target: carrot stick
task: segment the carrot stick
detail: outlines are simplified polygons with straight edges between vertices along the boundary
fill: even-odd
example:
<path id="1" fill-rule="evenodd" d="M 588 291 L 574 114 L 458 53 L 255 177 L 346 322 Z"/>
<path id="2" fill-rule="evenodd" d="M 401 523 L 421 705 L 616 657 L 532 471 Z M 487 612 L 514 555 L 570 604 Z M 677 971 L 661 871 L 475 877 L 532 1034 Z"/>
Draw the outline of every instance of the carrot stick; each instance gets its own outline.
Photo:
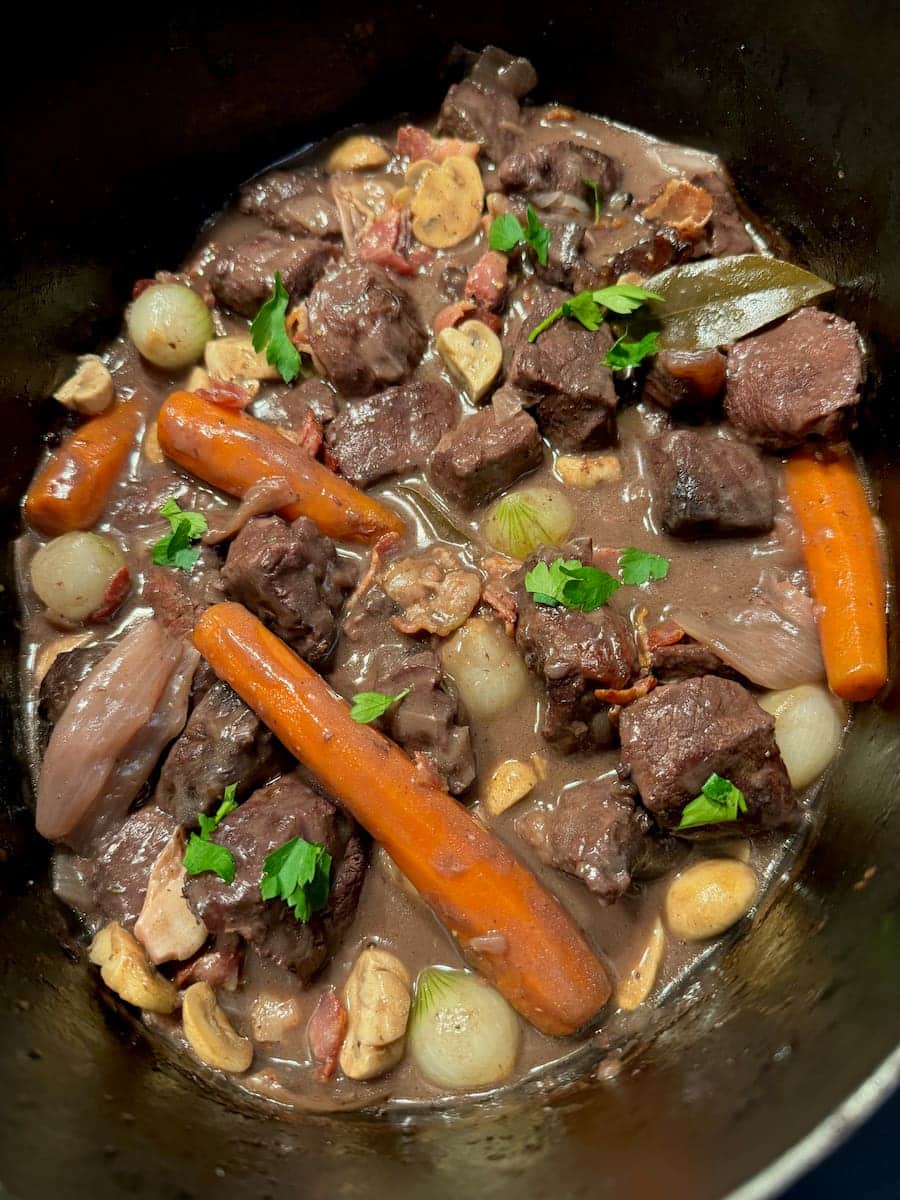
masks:
<path id="1" fill-rule="evenodd" d="M 66 439 L 40 470 L 26 494 L 24 508 L 26 519 L 42 533 L 56 535 L 73 530 L 86 530 L 93 526 L 101 515 L 113 485 L 118 478 L 133 446 L 141 415 L 138 407 L 130 402 L 118 402 L 105 412 L 88 420 Z"/>
<path id="2" fill-rule="evenodd" d="M 865 701 L 875 696 L 887 680 L 887 634 L 885 578 L 875 522 L 854 460 L 847 451 L 822 455 L 803 449 L 788 461 L 785 472 L 788 497 L 800 525 L 812 593 L 818 607 L 818 625 L 829 686 L 834 693 L 849 701 Z"/>
<path id="3" fill-rule="evenodd" d="M 206 609 L 195 626 L 194 642 L 219 677 L 224 678 L 286 746 L 332 792 L 384 848 L 458 942 L 466 958 L 502 992 L 509 1002 L 544 1034 L 572 1034 L 598 1013 L 610 996 L 610 984 L 604 968 L 565 909 L 514 856 L 511 851 L 442 788 L 424 778 L 398 746 L 371 727 L 352 722 L 347 704 L 325 681 L 241 605 L 226 602 Z"/>
<path id="4" fill-rule="evenodd" d="M 272 476 L 284 477 L 299 499 L 279 510 L 290 521 L 303 514 L 311 518 L 324 533 L 334 538 L 372 543 L 387 532 L 403 533 L 404 526 L 400 517 L 320 464 L 272 427 L 244 413 L 211 402 L 195 394 L 184 391 L 173 393 L 163 404 L 158 416 L 157 431 L 161 448 L 167 456 L 198 477 L 231 495 L 242 497 L 252 485 Z"/>

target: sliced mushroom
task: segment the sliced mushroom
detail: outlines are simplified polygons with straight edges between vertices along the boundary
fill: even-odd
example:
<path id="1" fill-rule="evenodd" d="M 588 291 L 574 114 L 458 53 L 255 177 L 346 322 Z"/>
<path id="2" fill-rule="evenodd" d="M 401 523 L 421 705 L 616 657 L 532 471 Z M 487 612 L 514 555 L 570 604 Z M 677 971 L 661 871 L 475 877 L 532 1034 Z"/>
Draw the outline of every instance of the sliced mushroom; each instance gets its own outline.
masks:
<path id="1" fill-rule="evenodd" d="M 661 920 L 656 918 L 647 941 L 636 963 L 620 983 L 617 997 L 619 1008 L 628 1011 L 634 1010 L 644 1002 L 653 988 L 665 948 L 665 931 Z"/>
<path id="2" fill-rule="evenodd" d="M 157 421 L 153 419 L 147 426 L 142 443 L 142 452 L 149 462 L 156 464 L 162 463 L 165 457 L 159 443 Z"/>
<path id="3" fill-rule="evenodd" d="M 604 483 L 620 480 L 622 473 L 621 465 L 617 456 L 613 454 L 595 455 L 561 455 L 557 457 L 554 470 L 562 482 L 572 486 L 588 488 Z"/>
<path id="4" fill-rule="evenodd" d="M 189 374 L 185 387 L 189 391 L 195 391 L 201 388 L 208 388 L 211 382 L 209 372 L 203 367 L 197 365 L 192 368 Z M 208 342 L 208 346 L 212 344 Z"/>
<path id="5" fill-rule="evenodd" d="M 420 242 L 433 248 L 447 248 L 458 244 L 474 234 L 478 229 L 484 204 L 484 186 L 479 168 L 470 157 L 452 156 L 442 164 L 429 171 L 422 170 L 410 206 L 413 233 Z"/>
<path id="6" fill-rule="evenodd" d="M 477 403 L 484 397 L 499 374 L 502 363 L 502 346 L 497 334 L 480 320 L 468 320 L 457 326 L 444 329 L 438 336 L 436 343 L 438 351 L 447 369 L 458 381 L 472 401 Z"/>
<path id="7" fill-rule="evenodd" d="M 236 1032 L 227 1016 L 218 1004 L 214 990 L 208 983 L 202 981 L 192 984 L 185 992 L 182 999 L 182 1017 L 184 1033 L 191 1048 L 199 1059 L 207 1065 L 220 1070 L 236 1073 L 244 1072 L 249 1068 L 253 1057 L 253 1043 Z"/>
<path id="8" fill-rule="evenodd" d="M 340 143 L 328 156 L 326 167 L 329 172 L 370 170 L 380 168 L 389 162 L 390 154 L 382 143 L 374 138 L 364 135 L 352 135 Z"/>
<path id="9" fill-rule="evenodd" d="M 177 1005 L 177 990 L 173 984 L 154 969 L 137 939 L 116 921 L 102 928 L 92 941 L 89 952 L 90 962 L 100 967 L 102 981 L 126 1002 L 146 1011 L 165 1014 L 171 1013 Z"/>
<path id="10" fill-rule="evenodd" d="M 250 338 L 239 336 L 228 336 L 208 341 L 204 353 L 205 365 L 211 377 L 239 384 L 254 395 L 257 388 L 248 387 L 248 382 L 274 380 L 280 378 L 277 369 L 269 364 L 264 353 L 255 351 Z"/>
<path id="11" fill-rule="evenodd" d="M 77 369 L 60 387 L 54 394 L 54 398 L 67 407 L 84 415 L 94 415 L 104 411 L 114 400 L 114 386 L 109 370 L 98 356 L 91 354 L 79 356 Z"/>
<path id="12" fill-rule="evenodd" d="M 723 933 L 745 916 L 753 904 L 758 890 L 758 881 L 752 869 L 744 863 L 732 858 L 705 859 L 689 867 L 670 884 L 665 901 L 665 917 L 668 928 L 673 935 L 685 941 L 705 940 Z"/>
<path id="13" fill-rule="evenodd" d="M 538 783 L 538 775 L 532 765 L 515 759 L 510 759 L 500 764 L 492 774 L 488 783 L 485 796 L 485 807 L 492 816 L 498 816 L 528 795 Z"/>
<path id="14" fill-rule="evenodd" d="M 361 952 L 346 982 L 344 996 L 348 1014 L 348 1026 L 340 1056 L 340 1067 L 345 1076 L 354 1079 L 370 1079 L 387 1071 L 399 1063 L 403 1056 L 411 1001 L 411 981 L 403 964 L 396 956 L 375 947 L 369 947 Z"/>
<path id="15" fill-rule="evenodd" d="M 178 829 L 160 853 L 150 871 L 144 903 L 134 929 L 135 936 L 143 945 L 151 962 L 158 964 L 169 961 L 183 961 L 193 956 L 206 941 L 208 931 L 204 923 L 196 916 L 182 893 L 186 875 L 183 863 L 185 840 L 183 831 Z"/>

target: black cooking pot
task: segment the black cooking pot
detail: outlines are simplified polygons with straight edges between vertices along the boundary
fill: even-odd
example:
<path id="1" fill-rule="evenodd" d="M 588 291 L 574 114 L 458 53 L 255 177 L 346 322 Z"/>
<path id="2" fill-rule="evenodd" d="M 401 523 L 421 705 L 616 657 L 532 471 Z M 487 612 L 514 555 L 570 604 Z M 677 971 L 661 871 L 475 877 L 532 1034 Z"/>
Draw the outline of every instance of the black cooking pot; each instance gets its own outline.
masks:
<path id="1" fill-rule="evenodd" d="M 375 0 L 367 4 L 217 7 L 202 14 L 151 7 L 152 28 L 122 27 L 123 10 L 86 6 L 18 12 L 4 59 L 4 255 L 2 286 L 0 492 L 11 533 L 19 497 L 54 413 L 45 399 L 73 359 L 115 330 L 133 280 L 178 263 L 199 224 L 241 178 L 325 131 L 406 108 L 433 109 L 447 83 L 451 46 L 494 42 L 535 60 L 542 93 L 723 154 L 744 194 L 811 268 L 839 283 L 839 308 L 857 320 L 870 339 L 876 384 L 859 436 L 872 452 L 889 532 L 896 536 L 900 496 L 892 406 L 900 312 L 900 193 L 896 149 L 900 29 L 890 0 L 756 0 L 529 7 L 522 3 L 408 5 Z M 8 878 L 1 926 L 0 1177 L 15 1196 L 269 1197 L 280 1196 L 514 1197 L 719 1198 L 752 1178 L 742 1197 L 770 1196 L 838 1139 L 893 1086 L 900 1068 L 900 811 L 891 809 L 900 768 L 900 727 L 895 694 L 861 712 L 823 798 L 822 830 L 805 864 L 718 969 L 649 1027 L 639 1044 L 606 1055 L 592 1081 L 552 1100 L 534 1093 L 446 1120 L 283 1115 L 232 1102 L 167 1056 L 160 1057 L 102 994 L 71 945 L 71 932 L 46 886 L 46 854 L 28 832 L 29 789 L 16 728 L 15 638 L 4 639 L 1 865 Z M 1 599 L 15 621 L 8 575 Z"/>

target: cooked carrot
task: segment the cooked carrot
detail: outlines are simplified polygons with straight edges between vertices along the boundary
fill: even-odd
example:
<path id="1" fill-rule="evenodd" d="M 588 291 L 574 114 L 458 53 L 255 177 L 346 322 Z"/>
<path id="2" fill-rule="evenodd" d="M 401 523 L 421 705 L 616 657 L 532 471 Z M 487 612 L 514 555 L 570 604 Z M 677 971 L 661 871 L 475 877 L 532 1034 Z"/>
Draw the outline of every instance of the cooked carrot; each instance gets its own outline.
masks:
<path id="1" fill-rule="evenodd" d="M 182 391 L 171 394 L 158 414 L 157 432 L 160 445 L 166 455 L 199 478 L 232 495 L 242 498 L 249 488 L 267 477 L 283 476 L 298 497 L 297 501 L 280 510 L 282 515 L 292 520 L 303 514 L 311 518 L 323 532 L 334 538 L 372 543 L 387 532 L 403 532 L 404 524 L 399 516 L 316 461 L 277 430 L 246 414 L 211 402 L 195 394 Z"/>
<path id="2" fill-rule="evenodd" d="M 818 625 L 829 686 L 834 693 L 851 702 L 871 699 L 887 681 L 886 591 L 883 564 L 875 523 L 855 462 L 849 452 L 817 452 L 802 449 L 788 461 L 785 472 L 788 497 L 801 527 L 806 564 L 813 596 L 818 608 Z"/>
<path id="3" fill-rule="evenodd" d="M 466 958 L 493 983 L 511 1004 L 545 1034 L 572 1034 L 598 1013 L 610 996 L 610 984 L 604 968 L 565 909 L 514 856 L 511 851 L 442 788 L 429 782 L 397 745 L 371 727 L 352 722 L 347 704 L 321 677 L 242 606 L 228 603 L 211 606 L 199 617 L 193 642 L 221 678 L 225 679 L 286 746 L 333 793 L 384 848 L 458 942 Z"/>
<path id="4" fill-rule="evenodd" d="M 56 535 L 75 530 L 88 530 L 98 521 L 113 485 L 120 475 L 134 442 L 141 415 L 138 406 L 131 402 L 118 402 L 105 412 L 88 420 L 66 439 L 40 470 L 26 494 L 24 508 L 26 519 L 42 533 Z"/>

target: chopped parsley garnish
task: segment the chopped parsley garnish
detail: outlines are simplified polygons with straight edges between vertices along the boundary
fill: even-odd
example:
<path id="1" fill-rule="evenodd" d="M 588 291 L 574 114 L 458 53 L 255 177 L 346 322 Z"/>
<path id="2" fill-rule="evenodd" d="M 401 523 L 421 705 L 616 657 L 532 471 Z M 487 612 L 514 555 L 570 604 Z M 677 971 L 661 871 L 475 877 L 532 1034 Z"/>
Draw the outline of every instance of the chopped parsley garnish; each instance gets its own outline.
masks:
<path id="1" fill-rule="evenodd" d="M 593 195 L 594 218 L 594 224 L 599 223 L 601 215 L 602 205 L 602 200 L 599 183 L 583 176 L 582 183 Z"/>
<path id="2" fill-rule="evenodd" d="M 374 691 L 355 694 L 352 698 L 352 705 L 350 713 L 351 719 L 357 723 L 368 724 L 385 714 L 391 707 L 404 699 L 409 693 L 411 689 L 407 688 L 394 696 Z"/>
<path id="3" fill-rule="evenodd" d="M 748 811 L 743 793 L 729 780 L 713 772 L 701 789 L 701 794 L 684 807 L 678 829 L 683 829 L 710 824 L 736 821 L 740 814 L 744 814 Z"/>
<path id="4" fill-rule="evenodd" d="M 554 607 L 559 606 L 584 612 L 592 611 L 604 605 L 621 585 L 612 575 L 592 566 L 586 566 L 578 560 L 555 559 L 552 563 L 539 562 L 525 575 L 525 587 L 536 603 Z"/>
<path id="5" fill-rule="evenodd" d="M 623 370 L 627 368 L 636 366 L 641 363 L 643 359 L 658 352 L 658 335 L 657 331 L 651 331 L 636 341 L 628 341 L 625 336 L 620 337 L 607 351 L 603 361 L 606 366 L 614 370 Z"/>
<path id="6" fill-rule="evenodd" d="M 502 214 L 492 221 L 489 232 L 489 244 L 491 249 L 509 253 L 520 245 L 528 246 L 533 252 L 539 264 L 543 266 L 547 266 L 551 233 L 549 229 L 541 223 L 533 207 L 528 204 L 526 212 L 526 224 L 524 228 L 516 216 L 511 213 Z"/>
<path id="7" fill-rule="evenodd" d="M 633 547 L 626 547 L 622 552 L 619 559 L 619 565 L 622 582 L 629 586 L 638 586 L 653 580 L 661 580 L 667 577 L 671 561 L 664 557 Z"/>
<path id="8" fill-rule="evenodd" d="M 159 510 L 161 516 L 165 517 L 170 523 L 171 531 L 156 542 L 152 549 L 152 560 L 155 565 L 171 567 L 189 572 L 199 558 L 200 552 L 198 548 L 192 547 L 191 543 L 200 539 L 209 527 L 203 514 L 183 511 L 174 498 L 170 498 Z"/>
<path id="9" fill-rule="evenodd" d="M 265 858 L 260 883 L 260 893 L 263 900 L 281 899 L 293 910 L 295 918 L 302 923 L 308 922 L 311 916 L 326 906 L 329 894 L 332 857 L 323 845 L 295 837 L 273 851 Z"/>
<path id="10" fill-rule="evenodd" d="M 290 296 L 283 284 L 280 272 L 276 271 L 271 295 L 262 305 L 252 323 L 250 332 L 254 350 L 258 353 L 265 349 L 267 362 L 278 370 L 284 382 L 291 383 L 302 372 L 301 354 L 290 340 L 285 319 Z"/>
<path id="11" fill-rule="evenodd" d="M 577 320 L 589 331 L 596 331 L 604 321 L 606 310 L 622 315 L 630 315 L 649 300 L 663 300 L 661 296 L 633 284 L 617 284 L 603 289 L 580 292 L 554 310 L 530 332 L 528 342 L 534 342 L 540 334 L 565 316 Z"/>
<path id="12" fill-rule="evenodd" d="M 219 876 L 229 886 L 234 880 L 236 867 L 233 856 L 227 848 L 212 842 L 211 838 L 222 819 L 237 807 L 236 797 L 236 784 L 226 786 L 222 802 L 212 817 L 202 813 L 196 814 L 201 833 L 192 833 L 188 842 L 183 859 L 184 868 L 190 876 L 210 871 Z"/>

